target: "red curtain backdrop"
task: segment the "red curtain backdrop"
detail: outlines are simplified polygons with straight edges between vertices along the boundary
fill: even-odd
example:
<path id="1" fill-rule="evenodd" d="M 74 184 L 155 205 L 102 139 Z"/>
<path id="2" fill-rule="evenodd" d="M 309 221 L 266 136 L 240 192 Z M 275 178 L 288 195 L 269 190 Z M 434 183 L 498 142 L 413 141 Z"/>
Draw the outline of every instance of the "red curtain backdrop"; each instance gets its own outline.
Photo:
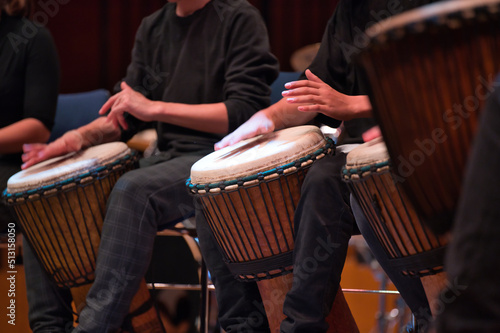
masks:
<path id="1" fill-rule="evenodd" d="M 54 37 L 60 58 L 62 70 L 61 93 L 85 91 L 100 88 L 112 90 L 115 83 L 124 76 L 129 61 L 135 33 L 142 19 L 164 5 L 166 0 L 38 0 L 33 17 L 35 21 L 46 25 Z M 302 47 L 320 41 L 327 22 L 334 10 L 338 0 L 249 0 L 262 14 L 268 29 L 272 51 L 278 58 L 283 71 L 292 71 L 289 61 L 292 53 Z"/>

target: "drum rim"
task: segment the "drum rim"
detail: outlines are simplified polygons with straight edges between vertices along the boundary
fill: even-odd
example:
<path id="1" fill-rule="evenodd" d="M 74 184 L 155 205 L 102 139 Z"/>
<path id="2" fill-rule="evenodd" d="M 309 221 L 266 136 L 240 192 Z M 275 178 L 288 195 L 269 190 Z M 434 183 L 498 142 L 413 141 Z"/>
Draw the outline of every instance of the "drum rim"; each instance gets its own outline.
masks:
<path id="1" fill-rule="evenodd" d="M 38 200 L 40 196 L 51 195 L 55 195 L 55 194 L 65 190 L 67 186 L 72 184 L 79 185 L 84 181 L 85 185 L 91 184 L 97 180 L 102 179 L 110 175 L 110 171 L 123 168 L 131 163 L 137 163 L 139 156 L 136 150 L 129 150 L 129 152 L 113 161 L 88 169 L 84 173 L 61 180 L 56 181 L 50 184 L 28 190 L 15 192 L 8 192 L 7 187 L 2 194 L 3 200 L 10 205 L 27 201 L 34 201 Z"/>
<path id="2" fill-rule="evenodd" d="M 427 28 L 432 26 L 453 29 L 459 28 L 461 23 L 471 19 L 478 13 L 483 13 L 489 15 L 500 15 L 500 0 L 481 0 L 482 2 L 478 3 L 479 0 L 461 0 L 459 1 L 447 1 L 434 3 L 422 6 L 402 13 L 381 21 L 366 29 L 366 34 L 372 44 L 383 43 L 390 40 L 392 41 L 401 39 L 408 33 L 416 33 L 424 31 Z"/>
<path id="3" fill-rule="evenodd" d="M 330 137 L 325 137 L 325 142 L 324 146 L 300 158 L 285 164 L 261 171 L 251 175 L 212 183 L 201 184 L 191 183 L 191 177 L 186 180 L 186 186 L 191 193 L 196 194 L 203 194 L 224 191 L 229 192 L 241 187 L 250 186 L 255 186 L 255 181 L 260 182 L 270 178 L 275 178 L 274 175 L 286 174 L 290 174 L 309 167 L 315 160 L 320 159 L 325 155 L 333 152 L 335 148 L 334 142 Z"/>
<path id="4" fill-rule="evenodd" d="M 345 181 L 361 181 L 365 178 L 369 177 L 373 174 L 377 174 L 380 175 L 389 172 L 392 165 L 390 157 L 388 153 L 386 145 L 381 137 L 365 143 L 355 148 L 348 153 L 346 164 L 342 168 L 342 175 Z M 357 164 L 349 164 L 349 155 L 355 152 L 364 151 L 377 146 L 383 151 L 383 156 L 378 158 L 379 159 L 374 158 L 373 161 Z"/>

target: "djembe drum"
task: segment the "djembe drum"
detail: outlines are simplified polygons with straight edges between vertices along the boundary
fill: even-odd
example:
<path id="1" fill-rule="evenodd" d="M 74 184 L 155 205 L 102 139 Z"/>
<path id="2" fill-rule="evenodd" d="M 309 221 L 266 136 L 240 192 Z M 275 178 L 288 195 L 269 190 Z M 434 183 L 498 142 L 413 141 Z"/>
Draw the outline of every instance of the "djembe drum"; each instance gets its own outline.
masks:
<path id="1" fill-rule="evenodd" d="M 137 155 L 128 148 L 126 144 L 118 142 L 91 147 L 80 152 L 48 160 L 17 173 L 8 180 L 7 188 L 3 194 L 4 201 L 14 210 L 25 238 L 42 266 L 58 287 L 70 289 L 77 313 L 84 307 L 86 295 L 94 279 L 94 272 L 107 199 L 116 181 L 123 173 L 136 167 L 137 163 Z M 144 279 L 140 288 L 133 300 L 130 309 L 131 327 L 124 327 L 124 331 L 132 328 L 136 332 L 164 332 L 154 308 L 144 309 L 150 298 Z"/>
<path id="2" fill-rule="evenodd" d="M 438 294 L 446 281 L 446 277 L 443 271 L 444 252 L 447 241 L 443 236 L 438 236 L 427 227 L 415 211 L 414 207 L 400 187 L 400 183 L 393 176 L 389 156 L 383 140 L 379 138 L 361 145 L 350 151 L 346 158 L 346 164 L 342 170 L 343 178 L 347 183 L 358 201 L 375 235 L 385 250 L 392 267 L 408 277 L 420 278 L 426 293 L 432 313 L 436 313 Z"/>
<path id="3" fill-rule="evenodd" d="M 478 116 L 484 101 L 491 91 L 489 85 L 500 69 L 500 0 L 462 0 L 458 1 L 443 1 L 403 13 L 376 24 L 366 31 L 370 41 L 366 49 L 360 53 L 358 60 L 364 69 L 371 84 L 371 100 L 376 118 L 381 128 L 393 165 L 393 172 L 402 182 L 403 188 L 419 213 L 434 231 L 441 233 L 449 229 L 460 192 L 462 177 L 477 124 Z"/>
<path id="4" fill-rule="evenodd" d="M 300 188 L 307 171 L 315 161 L 334 151 L 333 141 L 326 139 L 316 126 L 299 126 L 256 137 L 225 148 L 208 155 L 194 164 L 191 169 L 191 177 L 187 182 L 188 190 L 201 201 L 206 218 L 229 269 L 237 279 L 244 281 L 257 281 L 272 332 L 279 332 L 279 325 L 284 317 L 282 312 L 284 297 L 291 287 L 293 264 L 292 254 L 294 243 L 293 215 L 300 197 Z M 356 326 L 340 289 L 339 291 L 331 315 L 337 318 L 333 332 L 355 332 Z"/>

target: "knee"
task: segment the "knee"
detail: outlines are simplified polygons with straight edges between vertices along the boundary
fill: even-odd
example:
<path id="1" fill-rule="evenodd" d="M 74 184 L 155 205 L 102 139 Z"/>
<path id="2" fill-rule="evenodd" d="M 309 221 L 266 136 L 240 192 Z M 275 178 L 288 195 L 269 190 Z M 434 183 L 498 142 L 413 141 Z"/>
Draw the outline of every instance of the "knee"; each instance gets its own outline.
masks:
<path id="1" fill-rule="evenodd" d="M 129 200 L 126 198 L 132 198 L 136 202 L 140 198 L 146 195 L 146 178 L 142 173 L 142 176 L 140 170 L 132 170 L 122 175 L 116 182 L 111 192 L 109 200 L 120 200 L 122 202 Z"/>

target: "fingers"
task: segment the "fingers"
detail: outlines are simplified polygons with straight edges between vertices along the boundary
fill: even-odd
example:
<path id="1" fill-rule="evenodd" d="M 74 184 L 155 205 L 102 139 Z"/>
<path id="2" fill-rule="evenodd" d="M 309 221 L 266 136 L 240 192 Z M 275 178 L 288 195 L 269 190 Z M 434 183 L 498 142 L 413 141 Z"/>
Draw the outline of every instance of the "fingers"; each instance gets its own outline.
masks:
<path id="1" fill-rule="evenodd" d="M 322 102 L 319 96 L 313 95 L 305 95 L 303 96 L 299 96 L 287 98 L 287 102 L 291 104 L 322 104 Z"/>
<path id="2" fill-rule="evenodd" d="M 99 115 L 104 115 L 109 111 L 107 110 L 113 109 L 116 105 L 114 104 L 119 104 L 120 102 L 120 97 L 121 99 L 123 94 L 129 90 L 132 90 L 128 84 L 124 81 L 122 81 L 120 85 L 122 91 L 117 93 L 109 98 L 99 111 Z"/>
<path id="3" fill-rule="evenodd" d="M 308 69 L 305 72 L 306 76 L 308 79 L 309 80 L 316 83 L 324 83 L 319 77 L 314 74 Z"/>
<path id="4" fill-rule="evenodd" d="M 371 128 L 363 133 L 362 136 L 364 142 L 367 142 L 382 136 L 382 134 L 379 126 L 375 126 Z"/>
<path id="5" fill-rule="evenodd" d="M 231 134 L 228 135 L 214 145 L 214 150 L 219 150 L 225 147 L 233 145 L 243 140 L 253 137 L 257 135 L 257 130 L 250 130 L 247 129 L 243 130 L 237 130 Z"/>
<path id="6" fill-rule="evenodd" d="M 22 156 L 23 163 L 21 167 L 23 170 L 31 166 L 54 157 L 65 155 L 71 152 L 78 151 L 82 148 L 83 140 L 81 135 L 75 129 L 66 133 L 60 138 L 49 144 L 27 144 L 23 145 L 24 154 Z"/>
<path id="7" fill-rule="evenodd" d="M 251 119 L 242 125 L 236 130 L 232 133 L 228 135 L 214 145 L 214 149 L 217 150 L 221 149 L 225 147 L 233 145 L 243 140 L 251 138 L 256 136 L 274 131 L 275 127 L 273 123 L 269 120 L 263 117 L 256 117 Z"/>
<path id="8" fill-rule="evenodd" d="M 301 105 L 297 107 L 298 110 L 302 112 L 312 112 L 323 113 L 326 111 L 327 107 L 323 105 L 317 104 L 310 104 L 308 105 Z"/>
<path id="9" fill-rule="evenodd" d="M 306 87 L 300 87 L 302 88 L 297 88 L 289 90 L 287 90 L 282 92 L 282 96 L 287 97 L 297 96 L 312 95 L 319 95 L 320 93 L 318 88 Z"/>
<path id="10" fill-rule="evenodd" d="M 51 157 L 46 158 L 47 152 L 46 152 L 48 145 L 42 144 L 38 144 L 36 145 L 32 144 L 30 145 L 24 145 L 22 149 L 26 152 L 22 156 L 23 165 L 22 163 L 21 169 L 25 169 L 31 166 Z"/>
<path id="11" fill-rule="evenodd" d="M 124 81 L 122 81 L 120 85 L 121 89 L 124 90 L 133 89 Z"/>
<path id="12" fill-rule="evenodd" d="M 109 98 L 101 108 L 99 111 L 99 115 L 105 115 L 112 107 L 118 97 L 118 94 L 115 94 Z"/>

